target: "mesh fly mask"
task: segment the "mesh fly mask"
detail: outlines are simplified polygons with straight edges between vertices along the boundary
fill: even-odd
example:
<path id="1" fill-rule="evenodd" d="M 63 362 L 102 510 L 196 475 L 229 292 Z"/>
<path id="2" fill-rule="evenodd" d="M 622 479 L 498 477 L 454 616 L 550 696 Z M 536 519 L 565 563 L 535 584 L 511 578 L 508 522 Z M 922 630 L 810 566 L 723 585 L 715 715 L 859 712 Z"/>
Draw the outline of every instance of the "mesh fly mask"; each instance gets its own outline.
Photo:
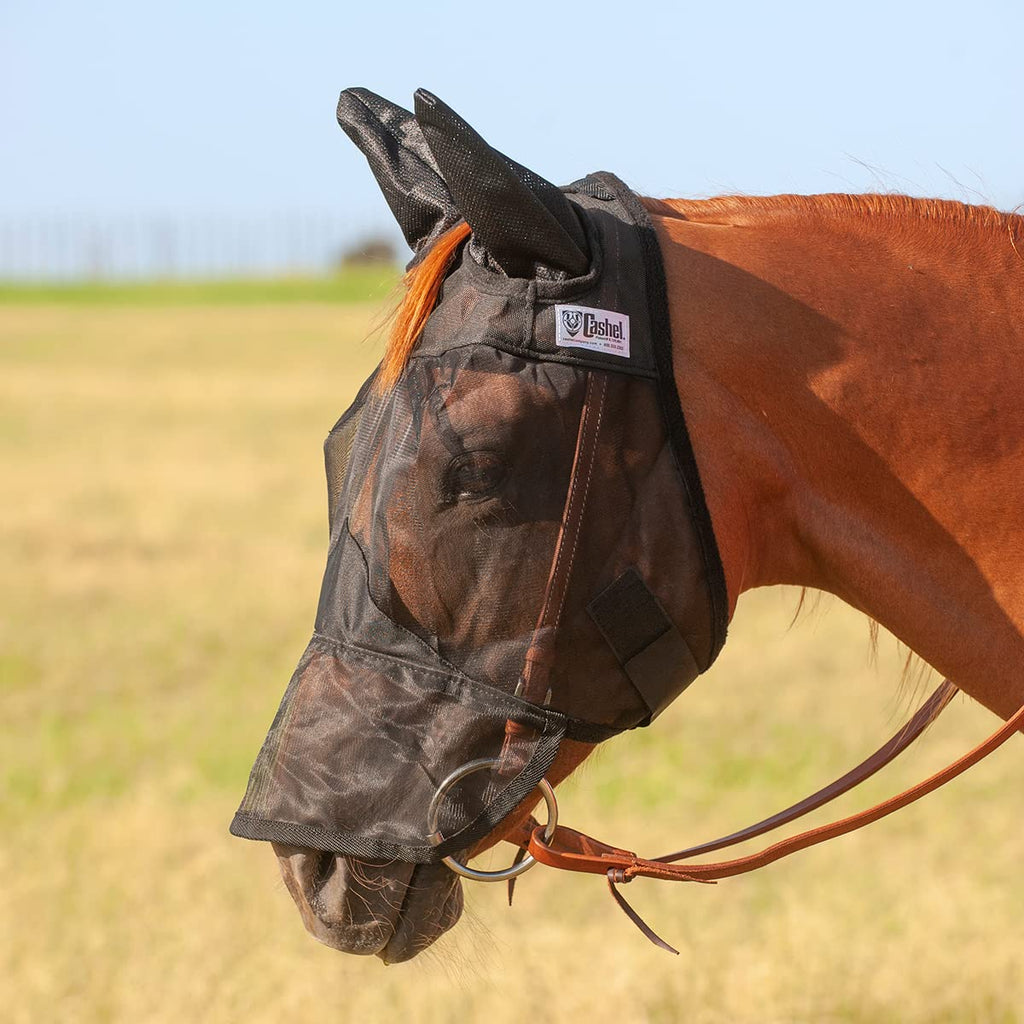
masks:
<path id="1" fill-rule="evenodd" d="M 474 236 L 459 252 L 406 368 L 394 386 L 378 387 L 371 376 L 325 442 L 331 535 L 315 628 L 256 762 L 232 829 L 236 835 L 368 858 L 431 862 L 472 847 L 531 793 L 551 765 L 563 737 L 594 742 L 649 722 L 715 659 L 726 634 L 724 578 L 673 380 L 665 282 L 657 240 L 640 200 L 614 176 L 599 172 L 561 191 L 500 155 L 437 99 L 420 92 L 416 117 L 361 89 L 343 93 L 338 118 L 366 154 L 418 257 L 463 216 Z M 431 803 L 445 779 L 473 762 L 486 766 L 449 783 L 431 821 Z"/>

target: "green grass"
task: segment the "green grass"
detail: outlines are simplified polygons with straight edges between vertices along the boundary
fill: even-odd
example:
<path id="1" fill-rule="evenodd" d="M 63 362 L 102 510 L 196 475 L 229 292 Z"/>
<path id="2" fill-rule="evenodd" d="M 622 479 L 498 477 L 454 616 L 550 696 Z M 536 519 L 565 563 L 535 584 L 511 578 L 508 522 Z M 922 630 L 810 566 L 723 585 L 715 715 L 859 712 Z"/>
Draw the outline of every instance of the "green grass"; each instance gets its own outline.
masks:
<path id="1" fill-rule="evenodd" d="M 942 792 L 862 833 L 719 886 L 631 885 L 629 899 L 684 955 L 675 959 L 649 945 L 612 904 L 601 880 L 534 870 L 520 882 L 512 911 L 499 887 L 469 887 L 467 917 L 423 959 L 394 969 L 324 949 L 306 936 L 266 846 L 230 838 L 226 830 L 253 758 L 312 624 L 327 535 L 321 440 L 380 353 L 369 331 L 379 306 L 320 300 L 222 299 L 216 284 L 208 301 L 46 301 L 7 302 L 0 310 L 0 722 L 0 988 L 4 1022 L 415 1022 L 518 1022 L 528 1010 L 560 1019 L 686 1022 L 1010 1022 L 1024 1020 L 1021 744 L 1012 743 Z M 901 658 L 884 638 L 877 670 L 870 666 L 867 623 L 834 602 L 787 631 L 796 596 L 768 590 L 743 597 L 723 658 L 655 726 L 612 741 L 561 793 L 566 822 L 653 854 L 746 824 L 833 778 L 873 749 L 907 709 L 895 698 Z M 993 726 L 989 714 L 960 701 L 900 763 L 840 802 L 840 814 L 902 787 L 963 752 Z"/>
<path id="2" fill-rule="evenodd" d="M 45 283 L 41 284 L 0 282 L 0 305 L 66 304 L 96 306 L 123 305 L 163 306 L 268 303 L 347 303 L 365 301 L 380 301 L 396 287 L 400 274 L 398 268 L 374 266 L 349 268 L 331 277 L 297 277 L 262 279 L 229 279 L 205 281 L 172 280 L 117 283 L 94 282 L 59 284 Z"/>

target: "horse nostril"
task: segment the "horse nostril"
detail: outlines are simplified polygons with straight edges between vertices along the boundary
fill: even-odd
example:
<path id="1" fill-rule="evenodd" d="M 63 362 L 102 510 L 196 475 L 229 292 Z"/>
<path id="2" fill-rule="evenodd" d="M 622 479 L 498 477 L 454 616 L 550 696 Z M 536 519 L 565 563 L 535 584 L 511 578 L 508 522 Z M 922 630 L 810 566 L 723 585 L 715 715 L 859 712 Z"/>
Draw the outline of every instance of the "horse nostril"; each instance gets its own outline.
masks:
<path id="1" fill-rule="evenodd" d="M 311 875 L 311 895 L 318 894 L 330 879 L 336 870 L 337 860 L 335 854 L 318 850 Z"/>

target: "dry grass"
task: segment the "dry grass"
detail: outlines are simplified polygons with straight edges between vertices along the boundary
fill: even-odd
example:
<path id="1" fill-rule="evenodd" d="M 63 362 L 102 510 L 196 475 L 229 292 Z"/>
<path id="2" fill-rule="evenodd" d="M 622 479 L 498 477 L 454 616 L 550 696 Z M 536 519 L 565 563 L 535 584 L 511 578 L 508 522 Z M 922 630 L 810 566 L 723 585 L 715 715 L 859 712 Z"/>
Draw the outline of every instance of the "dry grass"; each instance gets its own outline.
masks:
<path id="1" fill-rule="evenodd" d="M 1014 743 L 946 790 L 881 825 L 753 876 L 709 887 L 636 882 L 628 896 L 683 953 L 675 959 L 649 946 L 612 905 L 600 880 L 535 871 L 522 881 L 511 912 L 497 887 L 470 889 L 468 918 L 424 960 L 394 969 L 331 952 L 306 937 L 266 847 L 229 838 L 226 829 L 253 757 L 312 622 L 326 534 L 320 441 L 379 352 L 364 342 L 369 306 L 74 307 L 37 305 L 0 308 L 0 456 L 5 494 L 0 509 L 0 781 L 0 988 L 4 1021 L 332 1021 L 513 1022 L 534 1011 L 546 1019 L 715 1022 L 1007 1022 L 1024 1020 L 1021 743 Z M 893 682 L 902 668 L 894 643 L 883 636 L 878 668 L 871 667 L 866 623 L 829 601 L 787 633 L 796 595 L 767 591 L 744 599 L 720 664 L 652 729 L 615 740 L 562 796 L 567 821 L 653 854 L 737 826 L 804 793 L 862 757 L 901 716 Z M 960 701 L 901 764 L 843 803 L 844 811 L 906 783 L 961 751 L 993 726 L 987 713 Z"/>

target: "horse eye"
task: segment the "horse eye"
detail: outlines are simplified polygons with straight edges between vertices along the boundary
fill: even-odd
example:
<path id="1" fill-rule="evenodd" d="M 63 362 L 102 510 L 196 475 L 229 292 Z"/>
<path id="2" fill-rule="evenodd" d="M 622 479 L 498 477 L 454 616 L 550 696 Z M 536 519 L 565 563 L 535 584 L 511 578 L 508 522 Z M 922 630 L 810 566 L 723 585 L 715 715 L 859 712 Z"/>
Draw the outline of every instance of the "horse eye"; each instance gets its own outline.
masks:
<path id="1" fill-rule="evenodd" d="M 477 451 L 461 455 L 451 463 L 448 470 L 446 491 L 450 500 L 463 500 L 486 496 L 498 488 L 506 474 L 506 466 L 502 459 L 493 452 Z"/>

